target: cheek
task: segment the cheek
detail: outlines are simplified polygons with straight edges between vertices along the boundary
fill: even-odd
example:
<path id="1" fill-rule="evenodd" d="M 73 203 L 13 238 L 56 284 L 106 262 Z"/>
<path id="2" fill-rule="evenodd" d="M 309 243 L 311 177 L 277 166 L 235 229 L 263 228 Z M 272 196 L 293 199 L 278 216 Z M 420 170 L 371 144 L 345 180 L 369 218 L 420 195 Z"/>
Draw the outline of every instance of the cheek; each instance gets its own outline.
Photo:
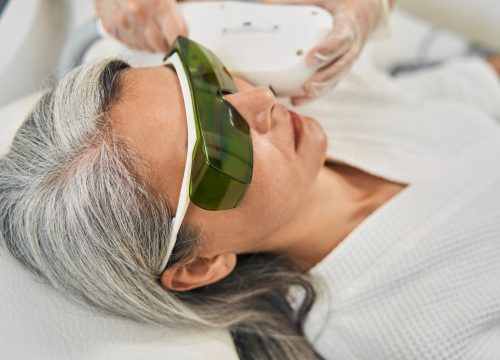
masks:
<path id="1" fill-rule="evenodd" d="M 295 214 L 303 196 L 304 192 L 299 181 L 300 176 L 293 176 L 297 172 L 289 158 L 284 158 L 281 152 L 269 142 L 256 140 L 254 144 L 254 164 L 251 183 L 240 205 L 233 209 L 222 211 L 209 211 L 193 206 L 189 207 L 186 216 L 187 220 L 201 229 L 207 243 L 214 244 L 215 247 L 220 246 L 227 242 L 239 241 L 245 243 L 251 241 L 259 241 L 265 238 L 289 220 Z"/>
<path id="2" fill-rule="evenodd" d="M 287 223 L 301 211 L 303 205 L 309 194 L 320 167 L 318 154 L 313 154 L 305 159 L 280 150 L 276 140 L 256 135 L 253 139 L 254 145 L 254 165 L 251 183 L 242 201 L 238 207 L 225 211 L 207 211 L 193 206 L 189 207 L 187 217 L 201 229 L 207 244 L 215 248 L 220 248 L 241 241 L 243 249 L 248 242 L 261 241 L 267 238 L 278 229 Z"/>
<path id="3" fill-rule="evenodd" d="M 252 182 L 241 205 L 241 211 L 245 211 L 245 217 L 248 224 L 260 229 L 260 236 L 264 236 L 287 222 L 298 210 L 299 206 L 306 195 L 299 169 L 296 168 L 297 164 L 292 162 L 289 158 L 284 158 L 282 153 L 275 147 L 270 144 L 266 144 L 254 153 L 254 166 Z"/>

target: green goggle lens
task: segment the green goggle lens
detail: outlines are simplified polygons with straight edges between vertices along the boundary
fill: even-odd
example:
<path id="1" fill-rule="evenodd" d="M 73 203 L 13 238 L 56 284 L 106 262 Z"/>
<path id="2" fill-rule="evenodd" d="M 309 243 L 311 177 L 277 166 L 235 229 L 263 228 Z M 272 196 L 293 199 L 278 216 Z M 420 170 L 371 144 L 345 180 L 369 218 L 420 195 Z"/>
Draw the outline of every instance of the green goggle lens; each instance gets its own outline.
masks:
<path id="1" fill-rule="evenodd" d="M 182 61 L 188 80 L 191 92 L 196 126 L 197 138 L 194 149 L 189 194 L 192 202 L 203 209 L 212 210 L 221 210 L 233 208 L 239 205 L 244 196 L 252 178 L 253 162 L 253 151 L 250 128 L 244 118 L 227 102 L 222 97 L 223 93 L 236 92 L 236 86 L 231 76 L 220 60 L 209 50 L 186 38 L 179 36 L 174 44 L 167 57 L 173 52 L 177 52 Z"/>

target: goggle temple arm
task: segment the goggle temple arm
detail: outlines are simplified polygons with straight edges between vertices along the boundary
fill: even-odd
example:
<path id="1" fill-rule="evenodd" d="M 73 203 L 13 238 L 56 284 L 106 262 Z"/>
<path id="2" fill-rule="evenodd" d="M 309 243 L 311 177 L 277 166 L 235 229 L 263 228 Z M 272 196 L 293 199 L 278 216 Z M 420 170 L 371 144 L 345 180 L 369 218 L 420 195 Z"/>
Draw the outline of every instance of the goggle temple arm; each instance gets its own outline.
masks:
<path id="1" fill-rule="evenodd" d="M 160 268 L 160 276 L 166 268 L 175 244 L 177 240 L 178 233 L 190 202 L 189 191 L 189 184 L 191 175 L 192 161 L 193 153 L 196 141 L 196 131 L 195 118 L 190 87 L 185 70 L 179 55 L 177 52 L 174 52 L 165 60 L 164 65 L 173 65 L 177 74 L 181 87 L 183 97 L 187 123 L 187 133 L 188 137 L 187 154 L 182 183 L 175 217 L 172 218 L 170 229 L 170 236 L 168 242 L 167 252 Z"/>

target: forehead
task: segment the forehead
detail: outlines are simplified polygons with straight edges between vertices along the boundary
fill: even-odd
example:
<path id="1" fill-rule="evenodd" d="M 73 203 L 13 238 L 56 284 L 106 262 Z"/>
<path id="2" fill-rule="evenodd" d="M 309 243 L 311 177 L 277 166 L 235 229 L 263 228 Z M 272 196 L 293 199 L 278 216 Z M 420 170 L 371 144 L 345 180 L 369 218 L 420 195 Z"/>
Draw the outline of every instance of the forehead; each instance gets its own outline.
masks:
<path id="1" fill-rule="evenodd" d="M 180 185 L 186 155 L 187 141 L 187 131 L 184 107 L 180 85 L 175 72 L 165 66 L 152 68 L 131 68 L 124 71 L 120 79 L 121 91 L 119 99 L 111 109 L 109 113 L 114 134 L 121 138 L 145 165 L 145 169 L 139 169 L 144 173 L 148 184 L 164 195 L 175 194 L 174 189 Z"/>
<path id="2" fill-rule="evenodd" d="M 163 66 L 152 68 L 131 68 L 124 70 L 120 79 L 120 87 L 121 91 L 116 102 L 109 111 L 112 130 L 136 155 L 141 161 L 143 166 L 137 170 L 144 175 L 144 179 L 148 185 L 158 193 L 169 199 L 172 206 L 176 205 L 180 191 L 187 153 L 187 129 L 185 109 L 180 84 L 176 73 L 169 67 Z M 235 82 L 239 91 L 250 89 L 254 87 L 240 78 L 234 77 Z"/>

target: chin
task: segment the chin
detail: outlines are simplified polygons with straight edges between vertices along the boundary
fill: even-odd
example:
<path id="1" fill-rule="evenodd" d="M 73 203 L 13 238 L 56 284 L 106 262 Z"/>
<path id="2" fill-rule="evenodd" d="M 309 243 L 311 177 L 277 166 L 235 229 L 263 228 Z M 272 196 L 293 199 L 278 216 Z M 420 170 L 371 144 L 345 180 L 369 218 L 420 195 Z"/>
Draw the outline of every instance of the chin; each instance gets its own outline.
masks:
<path id="1" fill-rule="evenodd" d="M 325 160 L 327 156 L 328 144 L 328 137 L 326 132 L 321 123 L 314 118 L 304 115 L 303 118 L 310 122 L 314 124 L 311 128 L 312 135 L 314 138 L 314 142 L 318 144 L 318 145 L 321 149 L 321 153 L 322 153 Z"/>

